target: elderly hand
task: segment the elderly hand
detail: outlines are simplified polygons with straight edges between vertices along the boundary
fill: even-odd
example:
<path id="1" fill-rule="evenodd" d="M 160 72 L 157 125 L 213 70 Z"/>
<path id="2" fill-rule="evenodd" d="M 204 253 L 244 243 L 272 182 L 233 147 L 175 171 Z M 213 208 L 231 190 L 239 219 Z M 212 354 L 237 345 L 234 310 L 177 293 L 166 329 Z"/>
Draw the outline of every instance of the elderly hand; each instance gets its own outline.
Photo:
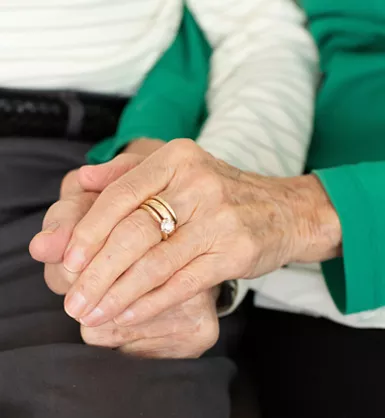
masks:
<path id="1" fill-rule="evenodd" d="M 216 159 L 189 140 L 175 140 L 152 154 L 137 167 L 122 176 L 104 189 L 104 185 L 87 190 L 102 193 L 75 228 L 64 258 L 64 266 L 70 272 L 80 275 L 66 295 L 65 307 L 68 314 L 89 326 L 97 326 L 113 319 L 120 325 L 135 324 L 146 321 L 165 311 L 226 280 L 242 277 L 251 278 L 260 276 L 292 261 L 316 261 L 336 255 L 340 249 L 341 233 L 338 218 L 323 188 L 313 175 L 286 179 L 265 177 L 243 172 Z M 159 194 L 175 211 L 178 217 L 177 231 L 168 240 L 162 241 L 159 224 L 140 206 L 146 199 Z M 90 168 L 97 176 L 98 167 Z"/>
<path id="2" fill-rule="evenodd" d="M 208 291 L 203 292 L 190 300 L 155 317 L 151 321 L 126 327 L 118 325 L 111 321 L 98 327 L 89 327 L 81 326 L 82 337 L 87 344 L 114 348 L 118 347 L 122 353 L 143 357 L 160 358 L 197 358 L 214 345 L 218 338 L 219 330 L 216 309 L 216 299 L 219 292 L 218 287 Z"/>
<path id="3" fill-rule="evenodd" d="M 162 140 L 147 138 L 139 138 L 129 144 L 124 151 L 128 155 L 116 157 L 112 163 L 99 165 L 97 172 L 84 166 L 81 170 L 74 170 L 67 174 L 62 182 L 60 193 L 60 200 L 50 207 L 44 218 L 42 232 L 35 236 L 30 245 L 30 253 L 34 259 L 45 263 L 45 280 L 51 290 L 59 294 L 65 294 L 78 276 L 63 268 L 63 256 L 72 234 L 74 228 L 88 211 L 100 193 L 88 192 L 83 187 L 91 189 L 96 187 L 100 189 L 106 186 L 137 165 L 147 156 L 165 144 Z"/>
<path id="4" fill-rule="evenodd" d="M 198 295 L 187 302 L 171 309 L 148 323 L 132 327 L 121 327 L 112 322 L 93 328 L 81 326 L 81 331 L 84 341 L 89 344 L 120 349 L 124 353 L 153 358 L 189 358 L 198 357 L 215 343 L 218 337 L 218 320 L 216 312 L 216 299 L 219 293 L 219 288 L 213 288 Z M 62 260 L 64 252 L 75 226 L 91 207 L 100 193 L 87 192 L 80 184 L 88 188 L 103 187 L 115 180 L 142 161 L 144 156 L 149 155 L 165 143 L 160 141 L 143 139 L 131 143 L 124 152 L 130 153 L 130 157 L 118 157 L 110 164 L 100 165 L 96 171 L 85 167 L 80 170 L 73 170 L 63 179 L 59 201 L 53 205 L 47 213 L 43 225 L 43 230 L 31 243 L 31 253 L 35 259 L 45 262 L 45 277 L 47 284 L 55 293 L 65 294 L 78 276 L 63 268 Z"/>
<path id="5" fill-rule="evenodd" d="M 80 185 L 79 181 L 90 188 L 94 187 L 94 183 L 98 185 L 107 184 L 117 179 L 129 169 L 134 167 L 143 160 L 142 156 L 131 154 L 124 157 L 118 156 L 112 164 L 104 164 L 99 166 L 97 172 L 92 171 L 85 167 L 79 170 L 73 170 L 66 175 L 62 182 L 60 193 L 60 200 L 51 206 L 44 218 L 42 231 L 34 237 L 30 244 L 30 253 L 35 260 L 45 263 L 45 279 L 48 286 L 54 293 L 64 294 L 68 291 L 72 283 L 78 278 L 78 274 L 73 274 L 63 267 L 63 255 L 72 235 L 73 229 L 89 210 L 100 193 L 88 192 Z"/>

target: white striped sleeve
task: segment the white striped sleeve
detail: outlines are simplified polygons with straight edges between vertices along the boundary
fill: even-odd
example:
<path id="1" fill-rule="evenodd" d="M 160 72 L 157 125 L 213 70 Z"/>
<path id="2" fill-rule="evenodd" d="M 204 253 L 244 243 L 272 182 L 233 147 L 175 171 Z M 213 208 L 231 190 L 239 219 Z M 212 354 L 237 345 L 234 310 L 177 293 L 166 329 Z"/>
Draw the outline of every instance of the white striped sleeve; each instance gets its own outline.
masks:
<path id="1" fill-rule="evenodd" d="M 304 27 L 305 18 L 301 10 L 290 0 L 189 0 L 188 4 L 213 48 L 210 88 L 208 94 L 209 117 L 198 139 L 199 144 L 214 155 L 239 168 L 266 175 L 287 176 L 297 175 L 302 172 L 311 134 L 314 95 L 318 77 L 318 58 L 316 48 L 310 35 Z"/>

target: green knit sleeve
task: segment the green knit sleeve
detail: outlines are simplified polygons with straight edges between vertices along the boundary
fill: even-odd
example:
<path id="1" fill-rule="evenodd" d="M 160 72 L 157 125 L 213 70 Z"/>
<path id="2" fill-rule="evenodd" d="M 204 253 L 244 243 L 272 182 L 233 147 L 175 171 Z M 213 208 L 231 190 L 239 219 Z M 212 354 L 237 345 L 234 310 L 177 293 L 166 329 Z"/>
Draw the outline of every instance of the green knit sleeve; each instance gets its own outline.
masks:
<path id="1" fill-rule="evenodd" d="M 309 28 L 315 39 L 320 50 L 321 66 L 324 75 L 317 98 L 314 132 L 306 169 L 317 174 L 331 198 L 341 221 L 343 240 L 343 257 L 323 264 L 324 276 L 334 300 L 339 309 L 346 314 L 373 309 L 385 305 L 385 264 L 383 254 L 385 246 L 385 65 L 385 2 L 376 0 L 301 0 L 309 20 Z"/>
<path id="2" fill-rule="evenodd" d="M 195 139 L 206 114 L 205 99 L 208 83 L 211 49 L 188 9 L 185 7 L 183 17 L 179 31 L 174 41 L 143 82 L 135 97 L 129 103 L 123 111 L 115 136 L 108 138 L 94 146 L 87 156 L 88 162 L 92 164 L 102 163 L 111 159 L 132 140 L 141 137 L 157 138 L 167 141 L 177 138 L 186 137 Z"/>
<path id="3" fill-rule="evenodd" d="M 385 162 L 371 162 L 326 169 L 315 170 L 315 174 L 319 177 L 329 195 L 341 221 L 343 241 L 343 257 L 323 263 L 323 272 L 330 292 L 338 308 L 344 313 L 348 314 L 377 308 L 385 305 L 385 264 L 384 259 L 385 237 Z"/>

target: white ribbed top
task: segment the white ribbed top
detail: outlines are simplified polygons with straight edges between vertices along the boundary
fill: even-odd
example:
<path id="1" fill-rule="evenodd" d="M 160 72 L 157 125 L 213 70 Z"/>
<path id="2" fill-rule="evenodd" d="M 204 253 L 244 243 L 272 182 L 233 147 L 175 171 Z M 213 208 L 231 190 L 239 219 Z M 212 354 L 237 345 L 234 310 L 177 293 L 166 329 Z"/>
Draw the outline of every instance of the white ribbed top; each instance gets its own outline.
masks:
<path id="1" fill-rule="evenodd" d="M 273 175 L 293 175 L 301 173 L 311 132 L 314 90 L 317 77 L 317 55 L 310 36 L 303 27 L 304 15 L 291 0 L 186 0 L 187 4 L 213 47 L 211 78 L 208 94 L 209 118 L 197 142 L 208 151 L 240 168 Z M 0 4 L 0 86 L 25 88 L 74 89 L 124 95 L 133 95 L 146 75 L 173 40 L 179 27 L 184 0 L 2 0 Z"/>
<path id="2" fill-rule="evenodd" d="M 175 34 L 180 21 L 180 6 L 178 0 L 165 1 L 151 0 L 2 0 L 0 6 L 0 84 L 4 86 L 51 88 L 70 88 L 130 95 L 138 86 L 143 78 L 169 44 Z"/>
<path id="3" fill-rule="evenodd" d="M 284 176 L 298 175 L 302 172 L 310 139 L 315 88 L 318 80 L 318 61 L 315 47 L 310 36 L 304 28 L 305 17 L 292 0 L 185 0 L 213 48 L 208 99 L 209 117 L 197 141 L 207 151 L 237 167 L 267 175 Z M 0 85 L 24 88 L 64 88 L 129 95 L 134 93 L 148 72 L 171 43 L 179 27 L 183 4 L 183 0 L 0 0 Z M 298 301 L 307 299 L 308 292 L 302 288 L 296 270 L 287 269 L 278 277 L 265 277 L 263 289 L 258 287 L 259 293 L 288 309 L 282 301 L 288 300 L 284 285 L 287 280 L 286 274 L 291 274 L 291 304 L 304 308 Z M 317 306 L 312 295 L 308 308 L 338 321 L 335 312 L 325 314 L 330 298 L 325 286 L 315 292 L 321 301 Z M 323 280 L 318 272 L 306 272 L 306 280 Z M 252 281 L 241 282 L 243 287 L 252 286 Z M 325 303 L 323 297 L 329 298 Z"/>

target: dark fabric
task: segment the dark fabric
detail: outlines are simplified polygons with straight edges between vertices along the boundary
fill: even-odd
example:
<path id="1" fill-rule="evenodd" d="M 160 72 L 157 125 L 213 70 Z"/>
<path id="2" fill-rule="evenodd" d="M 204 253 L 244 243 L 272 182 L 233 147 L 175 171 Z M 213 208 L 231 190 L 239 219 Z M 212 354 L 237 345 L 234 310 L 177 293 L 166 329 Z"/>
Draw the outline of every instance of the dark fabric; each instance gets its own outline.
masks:
<path id="1" fill-rule="evenodd" d="M 70 417 L 81 418 L 137 418 L 164 418 L 168 417 L 197 418 L 223 418 L 229 416 L 229 386 L 235 367 L 231 361 L 223 357 L 220 350 L 197 360 L 141 360 L 124 356 L 116 351 L 86 346 L 81 341 L 78 324 L 67 317 L 62 308 L 62 298 L 54 295 L 45 287 L 42 266 L 31 259 L 28 253 L 28 244 L 33 235 L 39 231 L 45 211 L 57 198 L 60 182 L 66 172 L 82 164 L 88 148 L 85 144 L 55 140 L 44 140 L 2 139 L 0 143 L 0 418 L 66 418 Z"/>
<path id="2" fill-rule="evenodd" d="M 250 374 L 258 377 L 258 394 L 262 418 L 385 418 L 384 388 L 385 364 L 384 356 L 385 350 L 385 331 L 381 330 L 349 328 L 324 319 L 259 309 L 253 309 L 249 314 L 248 332 L 244 342 L 244 350 L 254 355 L 255 361 L 249 364 Z"/>
<path id="3" fill-rule="evenodd" d="M 43 138 L 49 139 L 54 138 L 75 138 L 94 145 L 95 143 L 115 134 L 121 114 L 129 99 L 110 95 L 71 91 L 65 91 L 35 90 L 0 88 L 0 138 L 14 137 Z"/>
<path id="4" fill-rule="evenodd" d="M 92 418 L 169 418 L 229 418 L 229 389 L 231 381 L 233 409 L 232 418 L 256 418 L 259 399 L 262 418 L 383 418 L 385 414 L 382 378 L 385 374 L 385 332 L 381 330 L 361 330 L 345 327 L 326 320 L 253 308 L 251 294 L 237 313 L 222 320 L 220 342 L 200 360 L 141 360 L 125 356 L 111 350 L 85 346 L 81 341 L 78 324 L 67 317 L 62 308 L 62 298 L 51 293 L 44 284 L 42 266 L 32 261 L 28 253 L 28 242 L 39 229 L 46 209 L 57 199 L 60 181 L 66 172 L 81 165 L 88 146 L 80 143 L 60 141 L 5 139 L 0 141 L 0 418 L 7 418 Z M 233 358 L 239 370 L 233 383 L 234 367 Z"/>

